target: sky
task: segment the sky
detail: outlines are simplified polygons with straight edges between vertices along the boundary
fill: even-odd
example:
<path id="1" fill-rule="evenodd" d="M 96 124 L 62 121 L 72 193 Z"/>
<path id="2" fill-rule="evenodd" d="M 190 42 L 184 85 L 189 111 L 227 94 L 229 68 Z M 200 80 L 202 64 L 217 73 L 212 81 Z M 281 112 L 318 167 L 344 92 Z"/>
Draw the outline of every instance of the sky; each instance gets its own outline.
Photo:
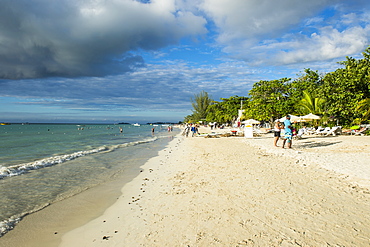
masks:
<path id="1" fill-rule="evenodd" d="M 236 96 L 247 96 L 254 83 L 263 80 L 272 80 L 286 77 L 296 79 L 307 67 L 325 74 L 341 67 L 337 62 L 344 61 L 347 57 L 362 58 L 362 52 L 370 45 L 370 1 L 364 0 L 147 0 L 0 0 L 0 122 L 100 123 L 137 122 L 179 122 L 192 112 L 191 98 L 204 90 L 215 100 Z"/>

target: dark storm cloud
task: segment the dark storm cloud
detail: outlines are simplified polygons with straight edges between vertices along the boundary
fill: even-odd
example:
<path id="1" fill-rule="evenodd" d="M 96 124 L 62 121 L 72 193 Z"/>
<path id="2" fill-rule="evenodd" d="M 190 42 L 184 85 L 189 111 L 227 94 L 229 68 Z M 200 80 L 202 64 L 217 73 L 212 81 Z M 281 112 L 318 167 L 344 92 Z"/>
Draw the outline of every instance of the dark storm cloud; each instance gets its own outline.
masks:
<path id="1" fill-rule="evenodd" d="M 142 49 L 147 50 L 157 49 L 178 42 L 182 37 L 204 33 L 205 18 L 194 16 L 191 12 L 177 10 L 170 1 L 143 2 L 128 0 L 117 1 L 110 0 L 0 0 L 0 78 L 7 79 L 38 78 L 55 76 L 64 77 L 91 76 L 98 76 L 122 73 L 144 65 L 143 59 L 129 52 Z"/>

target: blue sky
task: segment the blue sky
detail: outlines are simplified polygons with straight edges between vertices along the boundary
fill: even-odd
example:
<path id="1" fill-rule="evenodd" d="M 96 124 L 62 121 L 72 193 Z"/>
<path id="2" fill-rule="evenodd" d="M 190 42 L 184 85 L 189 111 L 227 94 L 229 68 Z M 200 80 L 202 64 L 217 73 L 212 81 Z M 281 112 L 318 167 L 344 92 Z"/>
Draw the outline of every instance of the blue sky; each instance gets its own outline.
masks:
<path id="1" fill-rule="evenodd" d="M 362 52 L 370 45 L 370 0 L 312 0 L 308 1 L 290 0 L 139 0 L 0 0 L 0 111 L 0 122 L 45 122 L 96 123 L 180 121 L 191 112 L 191 97 L 203 90 L 207 92 L 216 100 L 236 95 L 247 96 L 254 83 L 260 80 L 280 79 L 284 77 L 295 78 L 307 67 L 325 74 L 340 67 L 336 62 L 345 60 L 346 56 L 360 58 Z"/>

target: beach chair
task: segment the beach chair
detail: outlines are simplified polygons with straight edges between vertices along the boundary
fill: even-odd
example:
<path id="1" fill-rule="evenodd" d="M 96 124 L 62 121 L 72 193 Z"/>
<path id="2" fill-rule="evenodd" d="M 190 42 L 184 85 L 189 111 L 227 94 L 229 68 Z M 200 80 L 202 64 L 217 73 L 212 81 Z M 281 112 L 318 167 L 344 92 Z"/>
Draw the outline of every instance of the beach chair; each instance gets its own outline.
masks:
<path id="1" fill-rule="evenodd" d="M 321 132 L 326 129 L 320 126 L 316 129 L 316 132 L 315 130 L 313 134 L 320 134 L 320 132 Z"/>
<path id="2" fill-rule="evenodd" d="M 342 132 L 342 134 L 352 135 L 355 131 L 350 129 L 343 129 Z"/>
<path id="3" fill-rule="evenodd" d="M 306 129 L 302 128 L 300 130 L 299 128 L 297 135 L 296 134 L 295 139 L 298 139 L 296 140 L 302 139 L 303 134 L 307 133 L 306 132 Z"/>
<path id="4" fill-rule="evenodd" d="M 343 131 L 342 133 L 342 126 L 336 126 L 338 127 L 336 131 L 335 130 L 335 134 L 340 135 L 342 135 Z"/>
<path id="5" fill-rule="evenodd" d="M 365 135 L 365 131 L 368 129 L 365 127 L 361 127 L 360 129 L 354 132 L 354 135 L 362 135 L 360 136 Z"/>
<path id="6" fill-rule="evenodd" d="M 306 134 L 310 135 L 315 134 L 315 128 L 311 127 L 310 128 L 306 128 L 305 133 Z"/>
<path id="7" fill-rule="evenodd" d="M 260 129 L 253 129 L 253 136 L 261 136 L 263 133 Z"/>
<path id="8" fill-rule="evenodd" d="M 335 136 L 338 134 L 341 134 L 341 127 L 339 126 L 335 126 L 337 127 L 333 127 L 328 131 L 327 132 L 325 135 L 326 136 L 332 135 Z"/>
<path id="9" fill-rule="evenodd" d="M 323 130 L 318 132 L 317 134 L 321 135 L 325 135 L 331 131 L 331 128 L 329 127 L 324 128 Z"/>

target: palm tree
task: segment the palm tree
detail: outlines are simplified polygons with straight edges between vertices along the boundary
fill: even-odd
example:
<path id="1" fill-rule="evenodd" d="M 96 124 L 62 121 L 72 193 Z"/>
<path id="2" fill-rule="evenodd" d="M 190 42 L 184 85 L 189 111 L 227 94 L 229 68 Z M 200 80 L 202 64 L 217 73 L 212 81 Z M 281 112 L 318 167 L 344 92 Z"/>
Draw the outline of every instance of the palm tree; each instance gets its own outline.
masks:
<path id="1" fill-rule="evenodd" d="M 311 113 L 316 114 L 321 114 L 324 112 L 323 108 L 322 108 L 325 101 L 324 99 L 320 98 L 313 98 L 311 94 L 307 91 L 303 91 L 303 97 L 300 102 L 299 100 L 298 107 L 300 107 L 302 111 L 302 113 L 307 114 Z"/>
<path id="2" fill-rule="evenodd" d="M 204 91 L 202 91 L 198 94 L 194 95 L 194 98 L 191 99 L 193 108 L 194 108 L 193 112 L 193 116 L 195 121 L 199 121 L 207 118 L 208 108 L 213 100 L 209 97 L 208 93 Z"/>
<path id="3" fill-rule="evenodd" d="M 370 98 L 365 98 L 367 99 L 364 99 L 359 102 L 357 108 L 356 106 L 356 110 L 357 110 L 362 113 L 363 117 L 362 115 L 362 120 L 366 120 L 369 119 L 370 115 Z"/>

